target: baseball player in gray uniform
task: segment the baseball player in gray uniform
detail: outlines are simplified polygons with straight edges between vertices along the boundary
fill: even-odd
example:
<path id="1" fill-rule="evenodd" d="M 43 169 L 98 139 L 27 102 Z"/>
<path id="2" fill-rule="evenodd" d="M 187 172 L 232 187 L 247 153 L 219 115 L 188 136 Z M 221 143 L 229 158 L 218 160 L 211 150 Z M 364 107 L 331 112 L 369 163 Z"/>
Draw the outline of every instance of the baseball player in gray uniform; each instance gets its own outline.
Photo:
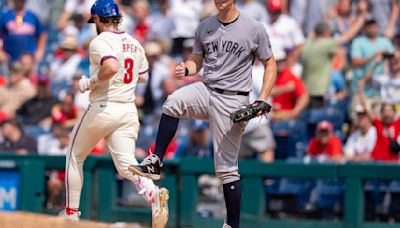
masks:
<path id="1" fill-rule="evenodd" d="M 163 106 L 163 112 L 159 126 L 154 153 L 145 158 L 140 165 L 133 165 L 128 168 L 132 173 L 156 180 L 160 179 L 160 171 L 164 154 L 177 129 L 179 118 L 200 119 L 208 119 L 213 137 L 215 170 L 218 178 L 222 181 L 227 213 L 225 227 L 239 228 L 241 195 L 240 178 L 238 171 L 238 153 L 242 136 L 246 123 L 242 122 L 233 123 L 229 115 L 241 107 L 249 104 L 249 92 L 252 87 L 252 78 L 251 74 L 253 61 L 257 57 L 265 67 L 262 89 L 259 98 L 251 105 L 256 106 L 260 103 L 266 103 L 276 78 L 276 64 L 271 49 L 269 38 L 262 24 L 239 12 L 235 5 L 235 0 L 214 0 L 219 13 L 202 21 L 195 33 L 195 42 L 192 55 L 187 61 L 176 66 L 175 73 L 177 78 L 181 79 L 186 76 L 195 75 L 203 66 L 204 72 L 202 81 L 180 88 L 168 97 Z"/>

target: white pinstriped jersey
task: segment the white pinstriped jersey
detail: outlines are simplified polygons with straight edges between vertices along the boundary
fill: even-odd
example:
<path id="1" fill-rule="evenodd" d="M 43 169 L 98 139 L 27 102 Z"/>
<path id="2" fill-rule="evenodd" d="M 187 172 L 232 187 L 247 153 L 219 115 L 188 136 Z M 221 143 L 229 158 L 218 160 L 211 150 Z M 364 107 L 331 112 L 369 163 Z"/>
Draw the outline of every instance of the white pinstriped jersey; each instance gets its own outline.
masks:
<path id="1" fill-rule="evenodd" d="M 89 99 L 91 103 L 103 101 L 126 103 L 130 103 L 134 101 L 135 97 L 135 90 L 139 74 L 147 72 L 148 68 L 148 62 L 143 48 L 138 41 L 125 32 L 103 32 L 91 41 L 89 48 L 90 66 L 90 71 L 91 77 L 98 74 L 101 64 L 108 58 L 114 58 L 118 60 L 120 67 L 119 72 L 112 77 L 109 81 L 102 83 L 93 89 L 91 90 Z"/>

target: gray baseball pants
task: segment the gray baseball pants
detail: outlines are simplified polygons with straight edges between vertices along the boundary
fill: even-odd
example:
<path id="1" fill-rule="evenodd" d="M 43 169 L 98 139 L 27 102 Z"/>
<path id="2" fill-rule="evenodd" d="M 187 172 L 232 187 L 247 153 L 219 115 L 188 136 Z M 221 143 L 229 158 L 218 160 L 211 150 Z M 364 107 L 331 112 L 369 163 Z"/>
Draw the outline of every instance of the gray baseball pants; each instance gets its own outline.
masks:
<path id="1" fill-rule="evenodd" d="M 213 137 L 214 153 L 214 163 L 216 175 L 224 184 L 239 180 L 240 176 L 238 172 L 238 154 L 241 142 L 242 135 L 246 124 L 244 122 L 240 123 L 233 123 L 230 118 L 230 113 L 234 112 L 241 106 L 250 104 L 248 96 L 238 95 L 230 95 L 220 94 L 212 90 L 202 82 L 197 82 L 181 88 L 177 90 L 168 97 L 163 106 L 163 112 L 167 115 L 172 116 L 177 118 L 181 118 L 209 120 L 210 129 Z"/>

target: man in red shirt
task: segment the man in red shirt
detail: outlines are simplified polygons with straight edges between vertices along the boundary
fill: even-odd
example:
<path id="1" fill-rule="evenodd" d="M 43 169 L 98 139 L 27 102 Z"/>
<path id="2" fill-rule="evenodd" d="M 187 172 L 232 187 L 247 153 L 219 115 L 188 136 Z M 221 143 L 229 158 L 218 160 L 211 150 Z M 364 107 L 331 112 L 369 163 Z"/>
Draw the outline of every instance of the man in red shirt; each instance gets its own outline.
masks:
<path id="1" fill-rule="evenodd" d="M 273 52 L 276 60 L 277 66 L 277 79 L 274 87 L 272 90 L 271 94 L 273 98 L 272 102 L 273 104 L 273 111 L 270 116 L 271 116 L 272 120 L 280 121 L 287 120 L 296 119 L 307 106 L 309 101 L 309 97 L 305 86 L 302 80 L 294 75 L 288 65 L 286 58 L 286 53 L 282 50 L 277 50 Z"/>
<path id="2" fill-rule="evenodd" d="M 383 103 L 381 106 L 381 118 L 377 117 L 372 110 L 368 108 L 365 96 L 363 91 L 365 85 L 363 81 L 358 84 L 358 93 L 361 105 L 366 109 L 369 116 L 373 121 L 374 126 L 376 127 L 377 133 L 377 139 L 375 147 L 370 156 L 375 160 L 380 161 L 399 161 L 399 152 L 391 152 L 390 147 L 390 143 L 391 139 L 396 140 L 400 135 L 400 119 L 396 119 L 396 106 L 393 104 Z"/>
<path id="3" fill-rule="evenodd" d="M 371 155 L 373 159 L 380 161 L 398 161 L 399 157 L 398 152 L 390 152 L 390 139 L 396 140 L 399 135 L 400 131 L 400 119 L 395 119 L 396 114 L 396 110 L 395 105 L 389 104 L 383 104 L 381 107 L 381 119 L 374 117 L 373 122 L 377 130 L 377 140 L 376 145 Z"/>
<path id="4" fill-rule="evenodd" d="M 309 144 L 307 149 L 307 153 L 312 157 L 314 157 L 321 161 L 331 160 L 340 162 L 342 158 L 342 142 L 338 137 L 333 134 L 333 127 L 331 123 L 327 121 L 322 121 L 318 123 L 316 130 L 316 137 L 312 138 Z"/>

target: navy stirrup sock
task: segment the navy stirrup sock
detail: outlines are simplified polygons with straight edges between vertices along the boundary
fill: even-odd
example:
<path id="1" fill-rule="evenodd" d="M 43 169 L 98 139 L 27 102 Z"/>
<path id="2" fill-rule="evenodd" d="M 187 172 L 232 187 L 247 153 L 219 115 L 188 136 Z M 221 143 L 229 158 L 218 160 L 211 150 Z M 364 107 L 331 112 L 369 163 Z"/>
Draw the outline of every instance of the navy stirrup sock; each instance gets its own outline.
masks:
<path id="1" fill-rule="evenodd" d="M 236 180 L 238 181 L 230 182 L 232 183 L 223 184 L 223 190 L 225 201 L 227 213 L 227 218 L 226 223 L 233 228 L 239 228 L 240 220 L 241 195 L 241 191 L 240 180 Z"/>
<path id="2" fill-rule="evenodd" d="M 156 139 L 156 143 L 154 152 L 159 158 L 162 163 L 164 156 L 164 155 L 171 141 L 175 135 L 179 121 L 179 119 L 165 114 L 163 113 L 160 120 L 158 131 Z"/>

